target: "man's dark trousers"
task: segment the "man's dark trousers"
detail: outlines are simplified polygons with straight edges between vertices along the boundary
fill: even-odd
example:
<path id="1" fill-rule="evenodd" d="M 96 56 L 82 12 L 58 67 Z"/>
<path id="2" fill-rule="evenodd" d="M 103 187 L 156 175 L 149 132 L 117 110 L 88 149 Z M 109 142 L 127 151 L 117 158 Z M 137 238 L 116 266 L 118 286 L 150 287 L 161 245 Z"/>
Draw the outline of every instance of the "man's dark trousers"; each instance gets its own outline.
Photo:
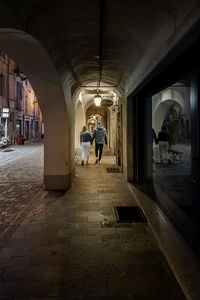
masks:
<path id="1" fill-rule="evenodd" d="M 102 156 L 103 148 L 104 145 L 101 143 L 95 143 L 95 154 L 97 158 L 98 156 L 98 150 L 99 152 L 99 161 L 100 161 Z"/>

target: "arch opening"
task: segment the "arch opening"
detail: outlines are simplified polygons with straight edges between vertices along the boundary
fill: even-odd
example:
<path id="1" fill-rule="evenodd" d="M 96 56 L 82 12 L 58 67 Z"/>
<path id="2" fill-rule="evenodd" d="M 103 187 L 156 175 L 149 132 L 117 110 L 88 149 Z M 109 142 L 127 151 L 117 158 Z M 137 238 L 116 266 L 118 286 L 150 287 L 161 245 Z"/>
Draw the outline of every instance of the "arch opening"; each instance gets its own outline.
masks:
<path id="1" fill-rule="evenodd" d="M 102 126 L 107 132 L 107 144 L 104 148 L 103 153 L 102 163 L 107 161 L 106 156 L 112 157 L 112 162 L 121 168 L 123 158 L 121 157 L 122 153 L 121 146 L 122 148 L 123 142 L 121 141 L 122 137 L 121 128 L 123 127 L 121 123 L 119 126 L 118 121 L 120 124 L 122 120 L 118 117 L 120 113 L 120 104 L 122 100 L 122 96 L 118 91 L 111 87 L 102 83 L 103 87 L 99 87 L 98 93 L 101 97 L 101 104 L 99 107 L 95 105 L 94 98 L 97 93 L 97 89 L 95 88 L 95 84 L 91 83 L 87 85 L 89 86 L 78 90 L 75 99 L 76 110 L 75 113 L 75 153 L 76 161 L 79 165 L 81 162 L 81 154 L 80 133 L 84 125 L 86 125 L 92 138 L 95 129 L 98 125 L 97 122 L 101 122 Z M 95 140 L 90 150 L 91 155 L 91 163 L 95 162 L 95 145 Z"/>
<path id="2" fill-rule="evenodd" d="M 22 31 L 13 29 L 1 28 L 0 31 L 0 37 L 1 51 L 8 54 L 14 60 L 30 81 L 35 93 L 42 112 L 45 129 L 44 140 L 44 187 L 48 190 L 67 190 L 70 186 L 70 182 L 71 170 L 69 164 L 69 127 L 67 107 L 61 84 L 57 72 L 53 63 L 46 51 L 38 41 L 32 36 Z M 27 124 L 26 134 L 28 135 L 28 126 Z M 20 129 L 20 122 L 17 124 Z"/>
<path id="3" fill-rule="evenodd" d="M 31 83 L 27 77 L 20 69 L 16 64 L 11 57 L 10 57 L 5 53 L 1 51 L 0 54 L 0 108 L 1 112 L 0 117 L 0 135 L 2 146 L 6 146 L 6 140 L 8 145 L 22 144 L 30 142 L 39 142 L 44 135 L 44 125 L 42 119 L 42 115 L 38 101 L 33 89 Z"/>

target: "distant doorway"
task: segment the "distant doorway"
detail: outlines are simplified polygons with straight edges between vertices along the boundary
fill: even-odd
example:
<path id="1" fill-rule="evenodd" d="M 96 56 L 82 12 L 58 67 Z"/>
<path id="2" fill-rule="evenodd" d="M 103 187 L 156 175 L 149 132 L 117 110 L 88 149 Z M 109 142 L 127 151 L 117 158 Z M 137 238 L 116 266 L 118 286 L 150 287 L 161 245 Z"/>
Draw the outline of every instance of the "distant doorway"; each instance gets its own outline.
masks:
<path id="1" fill-rule="evenodd" d="M 16 125 L 16 136 L 18 136 L 22 134 L 22 121 L 18 119 L 17 118 Z"/>
<path id="2" fill-rule="evenodd" d="M 25 136 L 26 140 L 29 140 L 29 125 L 30 127 L 29 121 L 25 121 Z"/>
<path id="3" fill-rule="evenodd" d="M 103 119 L 102 121 L 102 116 L 99 114 L 91 114 L 93 115 L 89 116 L 87 123 L 88 129 L 91 135 L 92 135 L 97 124 L 97 122 L 101 122 L 104 128 L 105 128 L 107 127 L 103 124 L 105 123 Z"/>

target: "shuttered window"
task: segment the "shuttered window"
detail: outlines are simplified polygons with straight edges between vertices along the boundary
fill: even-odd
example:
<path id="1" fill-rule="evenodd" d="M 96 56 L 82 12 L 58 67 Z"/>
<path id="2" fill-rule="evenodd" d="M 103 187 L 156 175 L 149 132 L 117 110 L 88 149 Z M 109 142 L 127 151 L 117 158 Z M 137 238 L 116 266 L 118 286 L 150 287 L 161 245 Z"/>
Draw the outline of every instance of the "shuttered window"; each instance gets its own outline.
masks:
<path id="1" fill-rule="evenodd" d="M 4 86 L 4 75 L 2 74 L 0 74 L 0 95 L 4 95 L 4 89 L 5 91 Z"/>

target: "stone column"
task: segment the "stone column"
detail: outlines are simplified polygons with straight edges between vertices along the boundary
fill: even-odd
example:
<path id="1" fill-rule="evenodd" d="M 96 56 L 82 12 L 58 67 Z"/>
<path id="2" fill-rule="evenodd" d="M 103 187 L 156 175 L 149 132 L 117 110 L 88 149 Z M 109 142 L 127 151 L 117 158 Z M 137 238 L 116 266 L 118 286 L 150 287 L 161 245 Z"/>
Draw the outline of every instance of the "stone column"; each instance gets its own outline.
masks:
<path id="1" fill-rule="evenodd" d="M 82 128 L 85 124 L 87 126 L 86 122 L 86 118 L 85 113 L 83 109 L 82 104 L 80 101 L 77 106 L 77 108 L 75 114 L 75 148 L 76 152 L 79 152 L 81 147 L 80 146 L 80 133 L 82 129 Z"/>
<path id="2" fill-rule="evenodd" d="M 44 188 L 47 190 L 67 190 L 70 186 L 70 175 L 71 177 L 70 170 L 69 161 L 70 157 L 69 138 L 69 125 L 67 112 L 67 108 L 63 93 L 61 88 L 55 87 L 53 84 L 45 82 L 40 82 L 37 78 L 37 85 L 35 90 L 41 109 L 44 122 Z M 34 78 L 32 81 L 34 82 Z"/>
<path id="3" fill-rule="evenodd" d="M 134 124 L 133 119 L 134 118 L 133 113 L 133 97 L 129 96 L 127 99 L 127 180 L 129 181 L 133 181 L 134 179 L 134 157 L 133 140 L 133 128 Z"/>

